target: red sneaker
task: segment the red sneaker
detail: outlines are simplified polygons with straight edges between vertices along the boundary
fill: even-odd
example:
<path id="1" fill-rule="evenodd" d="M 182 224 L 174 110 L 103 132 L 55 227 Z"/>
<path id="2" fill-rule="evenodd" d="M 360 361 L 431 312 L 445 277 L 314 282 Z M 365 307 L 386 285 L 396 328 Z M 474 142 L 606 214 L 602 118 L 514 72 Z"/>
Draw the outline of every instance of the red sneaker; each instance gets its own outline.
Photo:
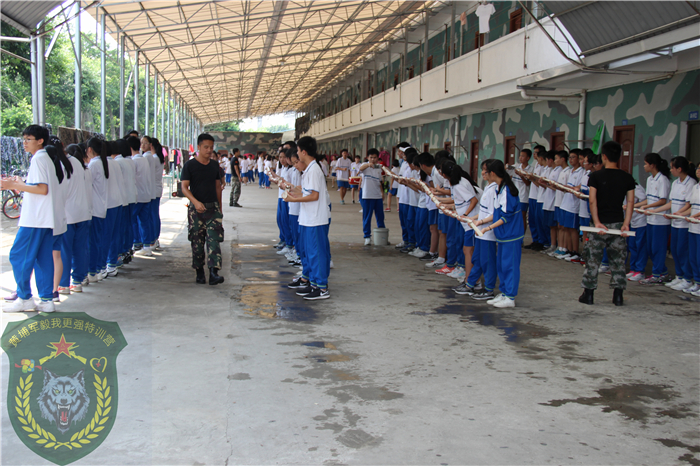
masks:
<path id="1" fill-rule="evenodd" d="M 445 266 L 439 269 L 435 270 L 435 273 L 439 274 L 444 275 L 451 273 L 454 269 L 453 267 L 450 267 L 446 265 Z"/>

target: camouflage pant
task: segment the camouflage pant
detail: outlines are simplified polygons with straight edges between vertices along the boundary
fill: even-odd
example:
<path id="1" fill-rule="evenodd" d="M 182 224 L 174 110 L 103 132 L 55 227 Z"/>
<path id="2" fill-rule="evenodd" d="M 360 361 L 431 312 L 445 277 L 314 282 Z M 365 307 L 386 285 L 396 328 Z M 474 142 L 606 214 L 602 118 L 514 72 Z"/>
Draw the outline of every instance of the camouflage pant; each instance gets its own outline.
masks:
<path id="1" fill-rule="evenodd" d="M 233 205 L 237 204 L 240 197 L 241 191 L 241 184 L 239 178 L 231 178 L 231 188 L 230 199 L 230 205 Z"/>
<path id="2" fill-rule="evenodd" d="M 196 269 L 205 266 L 205 243 L 208 255 L 207 266 L 221 269 L 222 262 L 220 244 L 224 239 L 224 231 L 222 221 L 223 217 L 218 207 L 218 203 L 205 204 L 206 211 L 202 213 L 197 212 L 191 203 L 188 209 L 188 239 L 191 243 L 192 251 L 192 267 Z"/>
<path id="3" fill-rule="evenodd" d="M 611 274 L 610 287 L 618 289 L 626 289 L 625 265 L 626 261 L 627 247 L 626 238 L 616 235 L 600 235 L 596 233 L 588 233 L 589 240 L 586 244 L 586 264 L 582 280 L 582 287 L 589 289 L 597 289 L 598 269 L 601 264 L 603 255 L 603 250 L 607 248 L 609 263 Z M 620 229 L 624 224 L 620 223 L 603 224 L 610 229 Z"/>

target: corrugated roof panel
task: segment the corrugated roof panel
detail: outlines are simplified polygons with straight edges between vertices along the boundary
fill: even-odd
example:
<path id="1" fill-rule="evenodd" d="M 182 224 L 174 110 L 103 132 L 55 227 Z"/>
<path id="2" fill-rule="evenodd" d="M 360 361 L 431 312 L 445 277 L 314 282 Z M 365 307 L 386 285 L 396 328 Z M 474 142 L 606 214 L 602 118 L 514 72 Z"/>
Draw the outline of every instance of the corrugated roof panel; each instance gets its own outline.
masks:
<path id="1" fill-rule="evenodd" d="M 689 24 L 700 21 L 700 16 L 692 6 L 700 7 L 700 2 L 666 1 L 600 1 L 596 2 L 544 1 L 547 10 L 556 15 L 575 41 L 584 55 L 590 55 Z"/>
<path id="2" fill-rule="evenodd" d="M 44 19 L 51 10 L 63 3 L 62 1 L 15 1 L 4 1 L 0 2 L 0 12 L 16 22 L 30 30 L 34 30 L 39 22 Z"/>

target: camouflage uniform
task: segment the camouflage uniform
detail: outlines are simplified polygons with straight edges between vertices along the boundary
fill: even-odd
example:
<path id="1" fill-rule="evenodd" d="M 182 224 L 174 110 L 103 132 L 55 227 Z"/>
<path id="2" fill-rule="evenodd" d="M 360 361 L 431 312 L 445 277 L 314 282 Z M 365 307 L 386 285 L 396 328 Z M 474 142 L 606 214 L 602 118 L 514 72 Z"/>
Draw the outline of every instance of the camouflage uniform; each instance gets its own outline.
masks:
<path id="1" fill-rule="evenodd" d="M 237 204 L 240 197 L 241 191 L 241 184 L 240 179 L 233 175 L 232 176 L 231 181 L 230 206 L 233 206 Z"/>
<path id="2" fill-rule="evenodd" d="M 192 251 L 192 267 L 195 269 L 205 266 L 205 243 L 208 254 L 207 267 L 221 269 L 222 262 L 220 244 L 224 239 L 224 231 L 222 221 L 223 216 L 219 210 L 218 202 L 214 203 L 205 203 L 206 211 L 202 213 L 197 212 L 193 204 L 190 204 L 188 208 L 188 239 L 191 243 Z"/>
<path id="3" fill-rule="evenodd" d="M 582 287 L 589 289 L 597 289 L 598 271 L 603 255 L 603 250 L 607 248 L 611 276 L 610 287 L 623 290 L 626 289 L 625 265 L 627 252 L 627 247 L 626 238 L 621 236 L 608 234 L 602 235 L 595 233 L 589 233 L 587 245 L 585 249 L 586 259 L 586 264 L 582 280 Z M 623 222 L 603 224 L 609 229 L 621 229 Z"/>

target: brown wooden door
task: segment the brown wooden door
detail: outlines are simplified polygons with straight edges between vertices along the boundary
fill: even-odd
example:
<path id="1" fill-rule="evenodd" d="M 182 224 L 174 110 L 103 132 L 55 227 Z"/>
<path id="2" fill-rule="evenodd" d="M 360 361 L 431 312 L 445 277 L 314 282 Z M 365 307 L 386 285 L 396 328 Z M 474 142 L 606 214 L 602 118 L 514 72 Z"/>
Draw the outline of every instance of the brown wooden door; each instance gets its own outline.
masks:
<path id="1" fill-rule="evenodd" d="M 423 152 L 429 152 L 429 144 L 427 143 L 426 142 L 423 146 Z"/>
<path id="2" fill-rule="evenodd" d="M 427 58 L 427 71 L 430 71 L 433 67 L 433 57 L 432 55 Z"/>
<path id="3" fill-rule="evenodd" d="M 510 29 L 510 33 L 514 32 L 520 28 L 522 24 L 522 9 L 517 9 L 510 14 L 510 23 L 509 25 Z"/>
<path id="4" fill-rule="evenodd" d="M 475 30 L 474 45 L 474 49 L 477 49 L 485 44 L 485 34 L 479 34 L 478 29 L 476 32 Z"/>
<path id="5" fill-rule="evenodd" d="M 444 143 L 444 150 L 451 152 L 451 141 L 448 141 Z"/>
<path id="6" fill-rule="evenodd" d="M 565 139 L 565 132 L 556 132 L 551 134 L 550 139 L 550 146 L 554 151 L 566 150 Z"/>
<path id="7" fill-rule="evenodd" d="M 506 165 L 515 165 L 517 158 L 516 151 L 517 153 L 516 140 L 515 136 L 510 137 L 505 137 L 505 161 Z"/>
<path id="8" fill-rule="evenodd" d="M 472 140 L 470 150 L 471 156 L 470 171 L 470 175 L 472 179 L 477 180 L 479 175 L 479 140 Z"/>
<path id="9" fill-rule="evenodd" d="M 634 156 L 634 149 L 635 125 L 628 125 L 626 126 L 616 126 L 613 130 L 613 140 L 622 146 L 622 154 L 620 160 L 620 168 L 629 173 L 631 172 Z"/>

